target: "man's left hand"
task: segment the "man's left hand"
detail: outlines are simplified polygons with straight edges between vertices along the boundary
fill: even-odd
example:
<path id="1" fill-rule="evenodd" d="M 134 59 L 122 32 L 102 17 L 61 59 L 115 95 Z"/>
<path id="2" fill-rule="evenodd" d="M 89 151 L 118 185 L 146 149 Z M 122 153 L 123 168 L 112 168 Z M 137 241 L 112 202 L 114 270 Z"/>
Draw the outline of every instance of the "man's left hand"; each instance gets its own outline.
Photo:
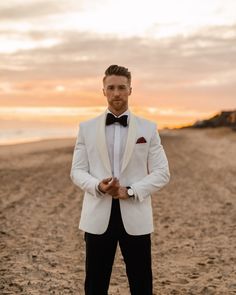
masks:
<path id="1" fill-rule="evenodd" d="M 119 187 L 118 193 L 119 194 L 115 196 L 112 198 L 119 199 L 128 199 L 129 197 L 127 192 L 127 188 L 125 187 Z"/>

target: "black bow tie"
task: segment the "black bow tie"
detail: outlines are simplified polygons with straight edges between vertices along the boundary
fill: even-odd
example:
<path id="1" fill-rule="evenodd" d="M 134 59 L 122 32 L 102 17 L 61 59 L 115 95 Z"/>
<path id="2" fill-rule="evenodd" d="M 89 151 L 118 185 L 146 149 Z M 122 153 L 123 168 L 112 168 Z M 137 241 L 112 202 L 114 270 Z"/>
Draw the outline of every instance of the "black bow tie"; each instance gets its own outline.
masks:
<path id="1" fill-rule="evenodd" d="M 113 114 L 109 113 L 108 112 L 106 119 L 106 125 L 110 125 L 116 122 L 120 123 L 122 126 L 126 127 L 127 125 L 127 121 L 128 115 L 124 115 L 120 117 L 115 117 Z"/>

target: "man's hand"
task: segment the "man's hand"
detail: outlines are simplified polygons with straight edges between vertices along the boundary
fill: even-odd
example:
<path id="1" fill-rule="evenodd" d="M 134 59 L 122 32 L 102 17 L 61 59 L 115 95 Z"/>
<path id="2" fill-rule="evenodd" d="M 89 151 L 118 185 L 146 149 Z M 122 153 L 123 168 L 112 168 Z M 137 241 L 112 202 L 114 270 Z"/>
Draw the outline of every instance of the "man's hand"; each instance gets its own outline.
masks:
<path id="1" fill-rule="evenodd" d="M 98 188 L 101 192 L 110 194 L 111 196 L 116 197 L 118 195 L 120 186 L 119 180 L 116 177 L 114 178 L 111 177 L 109 178 L 104 179 L 99 183 Z"/>
<path id="2" fill-rule="evenodd" d="M 127 192 L 127 188 L 126 187 L 122 187 L 120 186 L 118 191 L 118 195 L 113 198 L 118 199 L 128 199 L 129 197 Z"/>

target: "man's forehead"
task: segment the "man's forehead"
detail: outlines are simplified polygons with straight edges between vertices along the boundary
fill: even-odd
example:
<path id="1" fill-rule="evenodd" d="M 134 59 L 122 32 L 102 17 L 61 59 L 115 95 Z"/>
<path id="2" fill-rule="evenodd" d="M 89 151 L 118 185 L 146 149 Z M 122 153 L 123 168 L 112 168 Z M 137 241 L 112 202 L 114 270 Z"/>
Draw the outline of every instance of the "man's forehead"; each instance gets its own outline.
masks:
<path id="1" fill-rule="evenodd" d="M 128 78 L 124 76 L 110 75 L 112 76 L 107 76 L 105 79 L 104 84 L 109 85 L 128 85 L 129 83 Z"/>

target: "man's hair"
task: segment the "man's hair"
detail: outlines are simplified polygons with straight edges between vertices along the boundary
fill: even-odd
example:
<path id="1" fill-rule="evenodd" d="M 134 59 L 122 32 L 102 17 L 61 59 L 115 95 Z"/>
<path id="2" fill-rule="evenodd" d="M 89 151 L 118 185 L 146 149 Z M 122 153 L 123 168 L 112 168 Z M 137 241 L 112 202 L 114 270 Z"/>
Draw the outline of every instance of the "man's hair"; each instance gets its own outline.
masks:
<path id="1" fill-rule="evenodd" d="M 129 68 L 126 68 L 122 66 L 115 65 L 111 65 L 106 69 L 104 78 L 103 79 L 103 83 L 108 75 L 109 76 L 114 75 L 127 77 L 129 84 L 131 84 L 131 74 L 128 69 Z"/>

